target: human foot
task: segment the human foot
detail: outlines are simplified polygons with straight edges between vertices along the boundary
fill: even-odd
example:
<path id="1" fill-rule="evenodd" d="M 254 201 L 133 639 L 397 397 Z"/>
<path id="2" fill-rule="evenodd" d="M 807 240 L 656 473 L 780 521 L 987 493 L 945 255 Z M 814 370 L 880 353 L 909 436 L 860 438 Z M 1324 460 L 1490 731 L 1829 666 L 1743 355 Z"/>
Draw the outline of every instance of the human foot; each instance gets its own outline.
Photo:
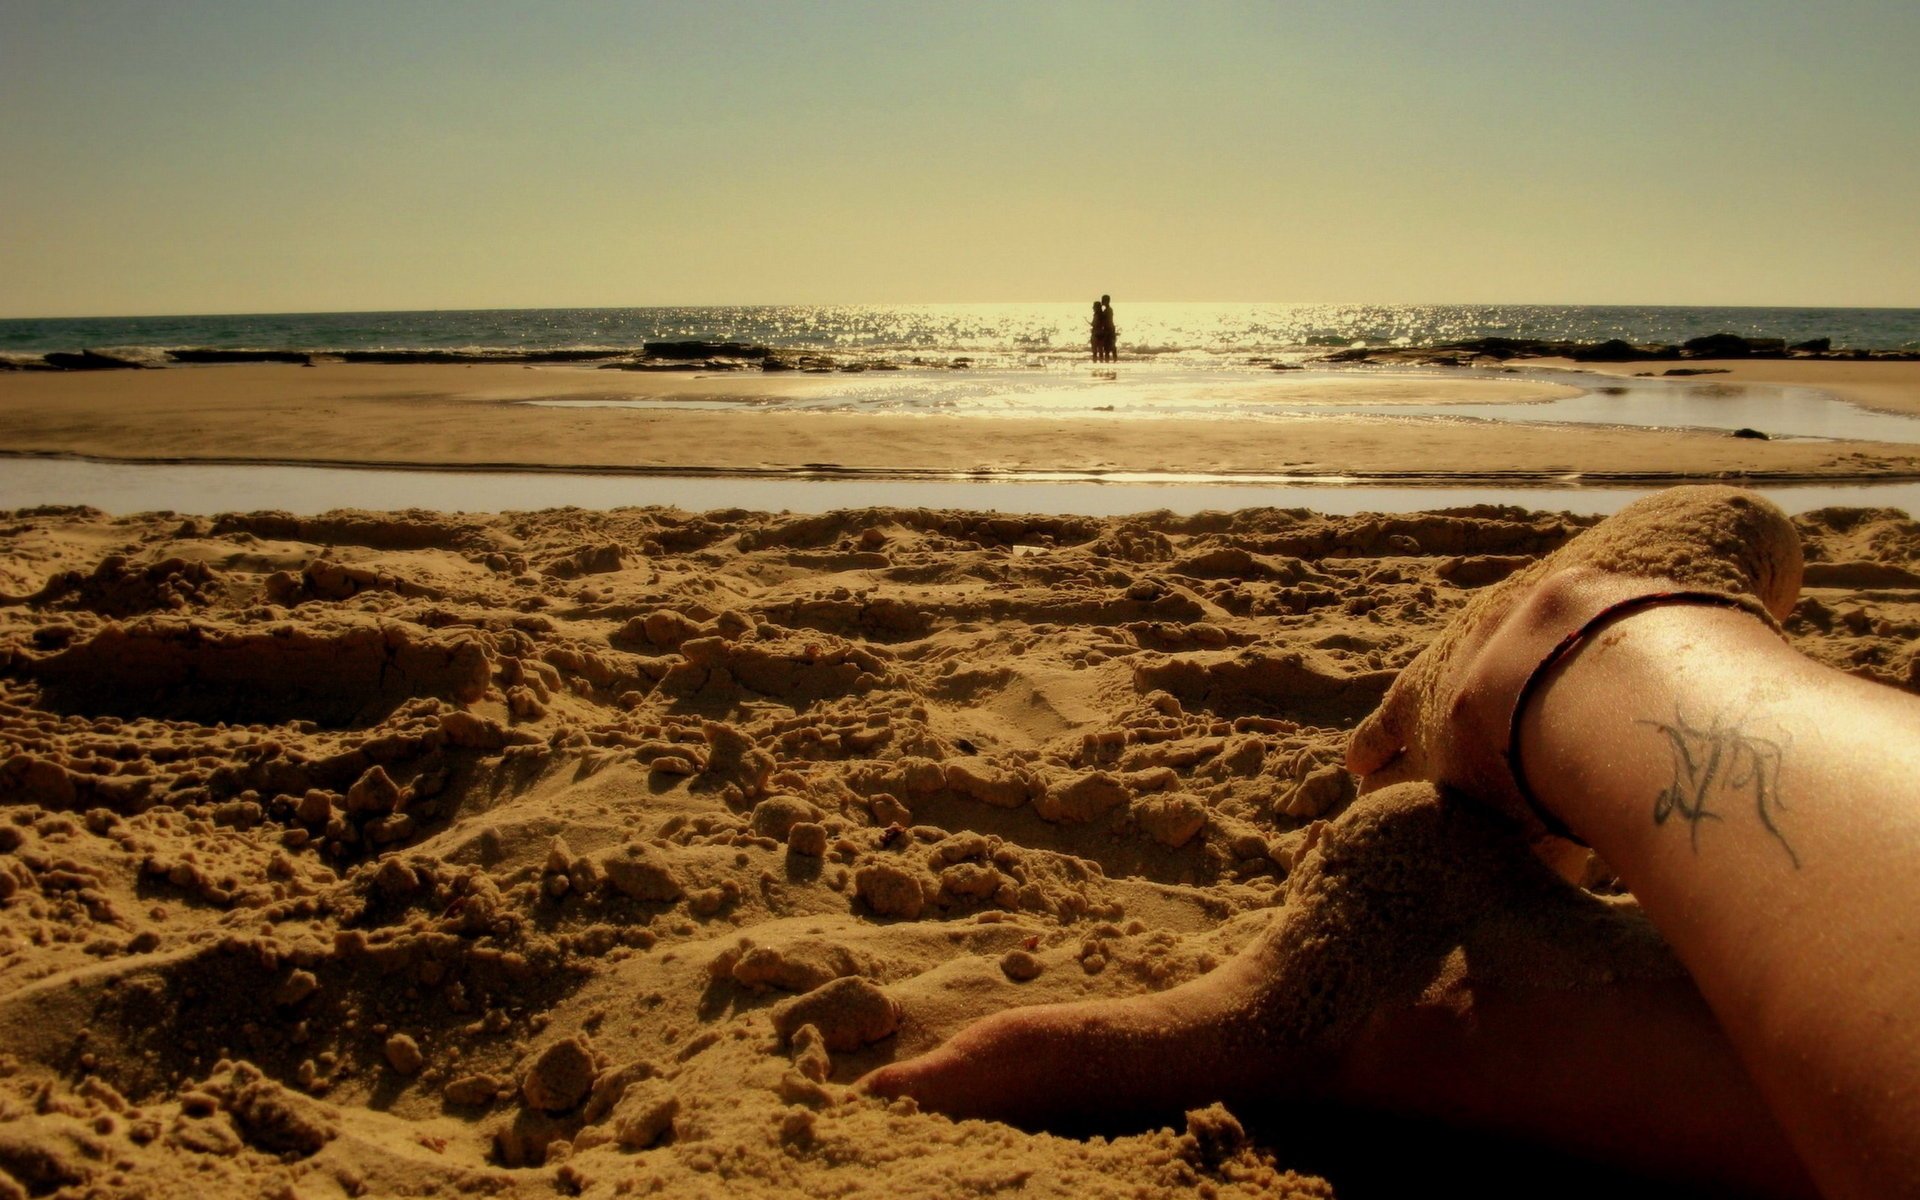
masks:
<path id="1" fill-rule="evenodd" d="M 886 1097 L 910 1095 L 927 1108 L 955 1117 L 997 1119 L 1026 1128 L 1074 1132 L 1164 1119 L 1237 1090 L 1223 1077 L 1213 1021 L 1248 981 L 1236 979 L 1230 965 L 1184 986 L 1148 996 L 1011 1009 L 977 1021 L 928 1054 L 878 1069 L 859 1081 L 861 1089 Z"/>
<path id="2" fill-rule="evenodd" d="M 1732 597 L 1772 624 L 1790 612 L 1800 585 L 1802 562 L 1798 536 L 1782 511 L 1755 493 L 1719 486 L 1672 488 L 1635 502 L 1539 562 L 1475 598 L 1396 679 L 1380 705 L 1353 733 L 1348 744 L 1347 767 L 1361 777 L 1387 772 L 1395 779 L 1422 778 L 1452 785 L 1529 824 L 1539 823 L 1517 787 L 1505 756 L 1514 704 L 1528 676 L 1562 638 L 1611 606 L 1662 591 L 1706 592 Z"/>
<path id="3" fill-rule="evenodd" d="M 877 1070 L 862 1081 L 863 1088 L 884 1096 L 912 1095 L 927 1107 L 959 1117 L 992 1117 L 1035 1128 L 1169 1116 L 1215 1100 L 1314 1096 L 1362 1025 L 1379 1009 L 1410 1004 L 1463 935 L 1519 878 L 1540 879 L 1544 872 L 1500 821 L 1475 806 L 1441 797 L 1427 784 L 1409 784 L 1372 795 L 1334 821 L 1289 879 L 1288 900 L 1272 926 L 1245 951 L 1212 973 L 1165 992 L 1131 998 L 1013 1009 L 977 1022 L 931 1053 Z"/>
<path id="4" fill-rule="evenodd" d="M 1602 901 L 1562 882 L 1534 858 L 1511 825 L 1480 805 L 1412 783 L 1370 793 L 1332 823 L 1289 880 L 1287 902 L 1270 928 L 1234 960 L 1199 980 L 1150 996 L 1009 1010 L 977 1022 L 929 1054 L 874 1071 L 859 1086 L 875 1095 L 913 1097 L 933 1111 L 1076 1134 L 1142 1126 L 1208 1103 L 1327 1103 L 1455 1122 L 1668 1176 L 1767 1194 L 1803 1195 L 1805 1178 L 1697 992 L 1638 910 Z"/>

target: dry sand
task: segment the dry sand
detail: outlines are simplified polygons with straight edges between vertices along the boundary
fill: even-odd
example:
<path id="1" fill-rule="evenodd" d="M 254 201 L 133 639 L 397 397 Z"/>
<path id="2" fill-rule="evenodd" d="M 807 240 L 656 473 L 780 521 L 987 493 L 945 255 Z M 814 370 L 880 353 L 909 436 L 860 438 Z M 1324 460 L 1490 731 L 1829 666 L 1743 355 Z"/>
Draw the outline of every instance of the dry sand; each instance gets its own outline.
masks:
<path id="1" fill-rule="evenodd" d="M 1326 1196 L 1297 1145 L 1209 1112 L 1162 1130 L 1077 1140 L 946 1118 L 850 1094 L 845 1084 L 876 1065 L 927 1050 L 977 1016 L 1014 1005 L 1155 991 L 1204 973 L 1272 921 L 1321 821 L 1351 803 L 1340 745 L 1392 677 L 1477 590 L 1563 543 L 1584 520 L 1487 507 L 1458 513 L 1334 519 L 1284 511 L 1095 520 L 877 509 L 804 518 L 640 510 L 456 518 L 433 513 L 110 517 L 90 510 L 28 510 L 0 523 L 0 1146 L 0 1196 L 782 1195 Z M 1788 633 L 1817 659 L 1912 690 L 1920 685 L 1920 523 L 1888 511 L 1824 510 L 1798 519 L 1811 566 Z"/>
<path id="2" fill-rule="evenodd" d="M 870 386 L 867 377 L 641 374 L 568 367 L 325 364 L 309 368 L 272 364 L 137 371 L 0 374 L 0 453 L 74 455 L 125 461 L 244 462 L 676 472 L 703 471 L 791 472 L 824 467 L 881 474 L 1066 471 L 1351 475 L 1396 480 L 1529 482 L 1738 478 L 1746 481 L 1873 478 L 1920 474 L 1920 448 L 1866 442 L 1756 441 L 1713 434 L 1570 427 L 1461 425 L 1331 415 L 1254 421 L 791 412 L 531 407 L 532 399 L 698 400 L 742 405 Z M 1377 404 L 1385 414 L 1406 403 L 1539 400 L 1566 392 L 1552 383 L 1457 375 L 1430 368 L 1411 376 L 1360 370 L 1332 383 L 1277 375 L 1209 384 L 1242 398 Z M 1920 364 L 1784 363 L 1751 369 L 1804 368 L 1809 381 L 1841 392 L 1861 379 L 1874 402 L 1920 409 Z"/>

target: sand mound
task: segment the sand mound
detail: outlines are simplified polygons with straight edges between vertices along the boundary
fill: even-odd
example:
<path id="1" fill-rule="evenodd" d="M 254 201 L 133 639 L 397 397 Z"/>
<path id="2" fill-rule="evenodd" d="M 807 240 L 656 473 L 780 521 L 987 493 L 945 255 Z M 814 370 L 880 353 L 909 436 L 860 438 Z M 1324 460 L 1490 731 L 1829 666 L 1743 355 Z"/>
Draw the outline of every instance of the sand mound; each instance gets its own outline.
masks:
<path id="1" fill-rule="evenodd" d="M 1583 521 L 1492 508 L 1347 520 L 1274 510 L 1106 521 L 875 509 L 802 518 L 647 510 L 463 516 L 424 513 L 112 518 L 90 509 L 42 509 L 0 517 L 0 869 L 0 1194 L 138 1196 L 787 1194 L 1328 1195 L 1325 1181 L 1289 1171 L 1296 1149 L 1216 1108 L 1086 1141 L 944 1118 L 848 1093 L 865 1070 L 930 1048 L 978 1015 L 1014 1005 L 1161 990 L 1210 970 L 1285 910 L 1363 870 L 1370 841 L 1315 856 L 1323 825 L 1353 802 L 1342 743 L 1391 678 L 1476 591 L 1567 540 Z M 1786 625 L 1807 652 L 1863 675 L 1920 685 L 1920 525 L 1885 511 L 1825 510 L 1803 519 L 1811 588 Z M 1335 1028 L 1342 1013 L 1293 1014 Z"/>
<path id="2" fill-rule="evenodd" d="M 226 537 L 243 534 L 262 539 L 311 543 L 320 546 L 352 546 L 397 550 L 452 549 L 494 549 L 493 531 L 484 524 L 432 511 L 372 512 L 342 510 L 315 517 L 304 517 L 281 512 L 224 514 L 211 521 L 211 537 Z"/>
<path id="3" fill-rule="evenodd" d="M 263 629 L 234 628 L 217 622 L 152 619 L 108 624 L 51 652 L 15 651 L 11 671 L 40 683 L 42 701 L 49 710 L 97 715 L 166 717 L 209 723 L 281 723 L 304 720 L 331 726 L 368 723 L 413 697 L 434 696 L 465 703 L 481 699 L 491 675 L 488 651 L 479 640 L 442 638 L 403 623 L 278 623 Z"/>

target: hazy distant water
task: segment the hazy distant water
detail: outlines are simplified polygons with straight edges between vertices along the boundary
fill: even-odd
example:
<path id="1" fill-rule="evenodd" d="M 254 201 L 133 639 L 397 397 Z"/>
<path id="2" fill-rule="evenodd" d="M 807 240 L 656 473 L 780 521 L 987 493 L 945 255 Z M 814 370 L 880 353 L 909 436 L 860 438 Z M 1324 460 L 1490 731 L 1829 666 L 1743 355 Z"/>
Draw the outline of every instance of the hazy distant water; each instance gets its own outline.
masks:
<path id="1" fill-rule="evenodd" d="M 206 347 L 289 350 L 637 348 L 646 341 L 689 339 L 732 340 L 789 350 L 900 358 L 969 356 L 980 366 L 1029 364 L 1085 354 L 1088 304 L 1028 304 L 557 309 L 0 320 L 0 353 L 32 354 L 89 347 Z M 1123 355 L 1222 366 L 1253 357 L 1302 357 L 1325 348 L 1355 345 L 1425 345 L 1487 335 L 1584 341 L 1676 342 L 1717 331 L 1800 340 L 1829 336 L 1836 347 L 1920 350 L 1920 309 L 1555 306 L 1205 304 L 1131 303 L 1123 295 L 1115 299 Z"/>

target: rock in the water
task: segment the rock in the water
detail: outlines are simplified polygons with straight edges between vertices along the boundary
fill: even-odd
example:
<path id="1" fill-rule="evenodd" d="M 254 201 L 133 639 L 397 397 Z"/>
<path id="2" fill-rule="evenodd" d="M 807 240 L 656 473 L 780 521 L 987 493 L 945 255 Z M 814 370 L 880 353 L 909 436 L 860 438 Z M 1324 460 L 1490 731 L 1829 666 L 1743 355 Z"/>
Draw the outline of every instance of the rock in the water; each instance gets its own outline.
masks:
<path id="1" fill-rule="evenodd" d="M 1638 361 L 1652 357 L 1652 353 L 1641 349 L 1621 339 L 1610 339 L 1600 343 L 1575 349 L 1569 355 L 1574 361 L 1591 362 L 1619 362 Z"/>
<path id="2" fill-rule="evenodd" d="M 644 344 L 645 353 L 649 358 L 680 360 L 723 358 L 765 359 L 772 353 L 765 347 L 735 342 L 715 342 L 696 340 L 649 342 Z"/>
<path id="3" fill-rule="evenodd" d="M 42 356 L 45 362 L 56 369 L 74 371 L 120 369 L 149 369 L 152 364 L 128 357 L 108 354 L 90 349 L 84 349 L 78 352 L 51 352 Z"/>
<path id="4" fill-rule="evenodd" d="M 1729 333 L 1717 333 L 1689 339 L 1683 343 L 1683 349 L 1689 357 L 1710 358 L 1727 358 L 1782 354 L 1787 349 L 1783 338 L 1747 338 Z"/>
<path id="5" fill-rule="evenodd" d="M 174 362 L 190 364 L 278 363 L 301 365 L 311 365 L 312 356 L 307 352 L 216 348 L 185 347 L 167 350 L 167 358 Z"/>

